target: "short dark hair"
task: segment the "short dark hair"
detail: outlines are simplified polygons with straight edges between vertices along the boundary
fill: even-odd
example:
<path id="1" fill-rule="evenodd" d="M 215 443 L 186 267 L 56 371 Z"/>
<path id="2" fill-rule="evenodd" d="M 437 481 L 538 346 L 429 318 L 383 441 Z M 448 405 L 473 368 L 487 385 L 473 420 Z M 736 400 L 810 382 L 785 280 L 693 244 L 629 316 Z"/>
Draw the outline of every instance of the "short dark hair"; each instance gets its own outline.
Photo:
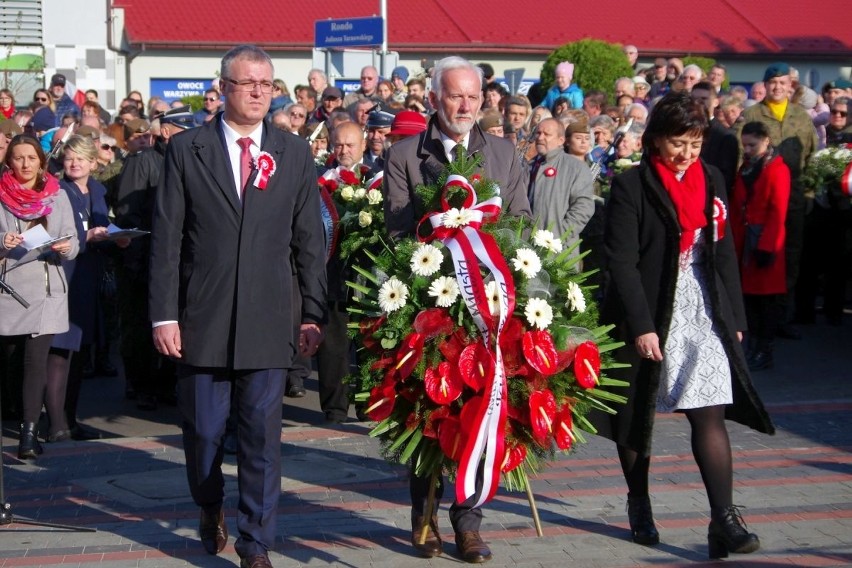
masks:
<path id="1" fill-rule="evenodd" d="M 741 134 L 744 135 L 749 135 L 764 139 L 769 137 L 769 131 L 767 127 L 764 123 L 756 121 L 752 121 L 745 124 L 743 127 Z"/>
<path id="2" fill-rule="evenodd" d="M 650 153 L 656 153 L 655 140 L 666 137 L 682 135 L 688 133 L 694 133 L 704 136 L 709 128 L 709 117 L 705 106 L 693 99 L 689 93 L 683 92 L 669 92 L 655 104 L 650 114 L 642 140 L 643 147 Z"/>
<path id="3" fill-rule="evenodd" d="M 698 89 L 701 90 L 706 90 L 710 92 L 714 96 L 716 95 L 716 91 L 712 84 L 708 81 L 704 81 L 702 80 L 693 85 L 692 90 Z"/>

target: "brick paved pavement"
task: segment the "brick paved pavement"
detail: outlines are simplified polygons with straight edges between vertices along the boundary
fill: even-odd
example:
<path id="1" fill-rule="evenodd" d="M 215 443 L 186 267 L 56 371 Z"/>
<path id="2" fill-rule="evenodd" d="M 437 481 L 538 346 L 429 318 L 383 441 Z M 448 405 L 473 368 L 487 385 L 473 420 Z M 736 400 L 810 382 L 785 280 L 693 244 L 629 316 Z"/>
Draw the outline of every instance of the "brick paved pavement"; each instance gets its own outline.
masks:
<path id="1" fill-rule="evenodd" d="M 232 541 L 220 557 L 205 555 L 196 537 L 197 512 L 187 495 L 175 409 L 166 407 L 146 414 L 121 399 L 123 385 L 118 379 L 96 379 L 85 383 L 84 422 L 113 437 L 95 442 L 51 444 L 34 465 L 14 459 L 15 435 L 11 423 L 4 429 L 5 496 L 16 517 L 98 528 L 94 534 L 16 524 L 0 527 L 0 567 L 27 566 L 129 567 L 190 566 L 217 568 L 239 564 Z M 764 544 L 760 552 L 724 561 L 731 566 L 852 566 L 852 374 L 849 370 L 850 321 L 843 328 L 812 326 L 804 329 L 805 341 L 780 343 L 776 369 L 755 376 L 780 432 L 773 438 L 730 424 L 735 464 L 735 502 L 746 506 L 745 518 Z M 595 438 L 536 477 L 533 484 L 544 527 L 544 537 L 536 538 L 524 495 L 502 492 L 487 506 L 483 532 L 495 555 L 489 566 L 699 566 L 706 563 L 708 511 L 701 481 L 690 453 L 687 422 L 679 416 L 663 416 L 658 422 L 652 476 L 653 504 L 663 543 L 651 549 L 627 541 L 624 486 L 612 444 Z M 459 566 L 445 507 L 440 514 L 445 554 L 431 561 L 413 557 L 408 540 L 407 486 L 404 469 L 383 462 L 365 424 L 352 422 L 336 428 L 322 425 L 315 392 L 302 400 L 286 400 L 282 445 L 285 467 L 279 511 L 279 536 L 272 559 L 275 566 L 337 566 L 362 567 Z M 235 530 L 235 460 L 227 459 L 229 497 L 225 504 L 232 534 Z"/>

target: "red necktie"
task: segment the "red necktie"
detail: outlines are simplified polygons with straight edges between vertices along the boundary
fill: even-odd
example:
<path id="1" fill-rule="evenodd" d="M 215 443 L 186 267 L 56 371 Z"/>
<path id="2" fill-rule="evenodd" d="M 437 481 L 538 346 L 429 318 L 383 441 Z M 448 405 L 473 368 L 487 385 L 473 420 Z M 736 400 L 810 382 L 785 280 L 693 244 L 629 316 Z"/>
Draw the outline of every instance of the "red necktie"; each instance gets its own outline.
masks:
<path id="1" fill-rule="evenodd" d="M 242 200 L 245 194 L 245 190 L 252 167 L 252 156 L 250 150 L 252 143 L 252 139 L 247 137 L 237 139 L 237 142 L 241 148 L 240 159 L 240 174 L 241 184 L 239 189 L 240 193 L 240 197 Z"/>

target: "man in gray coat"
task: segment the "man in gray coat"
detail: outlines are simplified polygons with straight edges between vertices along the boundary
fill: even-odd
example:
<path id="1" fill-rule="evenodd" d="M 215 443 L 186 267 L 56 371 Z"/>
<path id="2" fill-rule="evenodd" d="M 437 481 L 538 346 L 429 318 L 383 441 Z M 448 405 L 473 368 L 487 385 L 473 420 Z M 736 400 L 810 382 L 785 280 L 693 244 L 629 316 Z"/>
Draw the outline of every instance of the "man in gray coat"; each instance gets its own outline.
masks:
<path id="1" fill-rule="evenodd" d="M 462 144 L 468 156 L 482 155 L 482 175 L 499 182 L 504 212 L 510 215 L 532 217 L 526 194 L 526 176 L 512 144 L 504 139 L 484 133 L 475 122 L 482 103 L 482 70 L 461 57 L 447 57 L 435 65 L 430 103 L 438 111 L 432 118 L 425 132 L 402 140 L 389 149 L 385 169 L 385 220 L 389 233 L 396 238 L 414 233 L 417 221 L 426 213 L 424 205 L 414 192 L 417 185 L 435 183 L 448 163 L 456 156 L 456 146 Z M 491 552 L 478 534 L 483 512 L 473 506 L 482 487 L 477 487 L 477 493 L 461 503 L 454 503 L 449 511 L 460 556 L 467 562 L 478 563 L 491 559 Z M 442 549 L 436 515 L 426 519 L 424 509 L 429 487 L 428 479 L 415 476 L 412 472 L 410 483 L 412 502 L 412 543 L 422 556 L 431 557 L 441 554 Z M 419 544 L 420 531 L 425 523 L 430 527 L 425 544 Z M 436 499 L 440 499 L 443 489 L 442 481 L 436 492 Z"/>
<path id="2" fill-rule="evenodd" d="M 566 248 L 576 242 L 594 212 L 593 181 L 589 167 L 564 151 L 565 133 L 561 122 L 552 118 L 541 121 L 537 128 L 535 140 L 537 155 L 531 163 L 528 196 L 537 227 L 550 230 L 559 238 L 566 233 L 570 235 L 565 241 Z"/>

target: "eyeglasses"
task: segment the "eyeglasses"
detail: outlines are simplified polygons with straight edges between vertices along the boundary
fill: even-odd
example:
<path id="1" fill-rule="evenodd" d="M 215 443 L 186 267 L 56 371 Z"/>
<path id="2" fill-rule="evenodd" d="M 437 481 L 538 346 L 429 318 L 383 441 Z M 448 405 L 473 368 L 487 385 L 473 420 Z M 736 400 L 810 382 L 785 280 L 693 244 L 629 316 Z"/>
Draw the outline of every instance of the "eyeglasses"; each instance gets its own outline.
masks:
<path id="1" fill-rule="evenodd" d="M 835 110 L 831 110 L 830 113 L 833 115 L 838 115 L 842 117 L 846 117 L 848 113 L 848 111 Z"/>
<path id="2" fill-rule="evenodd" d="M 216 102 L 219 100 L 216 98 L 204 98 L 204 101 L 209 102 Z"/>
<path id="3" fill-rule="evenodd" d="M 291 117 L 300 118 L 304 118 L 307 116 L 304 114 L 291 112 L 290 115 Z"/>
<path id="4" fill-rule="evenodd" d="M 40 97 L 36 97 L 33 99 L 37 102 L 48 102 L 49 99 L 48 98 Z"/>
<path id="5" fill-rule="evenodd" d="M 113 149 L 111 148 L 113 147 L 108 144 L 101 144 L 100 147 L 100 149 L 105 151 L 109 150 Z"/>
<path id="6" fill-rule="evenodd" d="M 234 86 L 236 91 L 252 92 L 258 87 L 263 94 L 271 94 L 274 84 L 270 81 L 256 81 L 248 80 L 238 81 L 228 78 L 222 78 L 226 81 Z"/>

